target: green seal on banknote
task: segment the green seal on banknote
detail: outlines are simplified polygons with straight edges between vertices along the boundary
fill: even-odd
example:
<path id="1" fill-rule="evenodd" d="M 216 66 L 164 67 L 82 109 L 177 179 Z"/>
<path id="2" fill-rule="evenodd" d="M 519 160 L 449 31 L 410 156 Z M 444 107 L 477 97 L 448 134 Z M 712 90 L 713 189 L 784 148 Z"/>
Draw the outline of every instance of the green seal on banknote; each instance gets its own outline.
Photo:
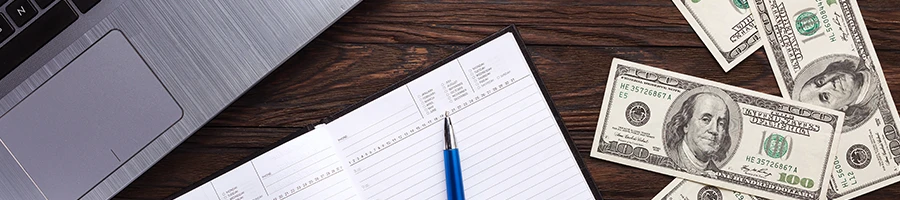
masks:
<path id="1" fill-rule="evenodd" d="M 795 24 L 798 32 L 805 36 L 810 36 L 814 34 L 819 30 L 820 26 L 820 22 L 818 18 L 814 13 L 810 12 L 804 12 L 799 14 L 796 20 Z"/>
<path id="2" fill-rule="evenodd" d="M 767 155 L 772 158 L 778 159 L 784 156 L 788 153 L 790 146 L 788 140 L 783 136 L 779 134 L 772 134 L 765 138 L 764 143 L 762 147 Z"/>
<path id="3" fill-rule="evenodd" d="M 749 9 L 749 4 L 747 0 L 732 0 L 733 5 L 738 8 L 741 9 Z"/>

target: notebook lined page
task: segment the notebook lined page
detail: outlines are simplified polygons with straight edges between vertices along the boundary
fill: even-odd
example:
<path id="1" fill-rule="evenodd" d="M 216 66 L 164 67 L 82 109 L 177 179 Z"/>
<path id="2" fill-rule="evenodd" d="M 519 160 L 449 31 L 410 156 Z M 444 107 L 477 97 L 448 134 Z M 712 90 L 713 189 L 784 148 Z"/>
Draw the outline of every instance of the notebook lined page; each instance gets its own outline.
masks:
<path id="1" fill-rule="evenodd" d="M 331 199 L 342 200 L 357 199 L 357 194 L 332 145 L 327 141 L 331 140 L 324 129 L 317 128 L 279 146 L 177 198 L 176 199 L 224 200 L 235 199 L 275 200 L 312 199 Z"/>
<path id="2" fill-rule="evenodd" d="M 443 113 L 450 110 L 456 132 L 467 199 L 592 199 L 593 195 L 538 85 L 513 35 L 508 33 L 411 82 L 331 122 L 327 126 L 339 155 L 343 156 L 345 170 L 361 192 L 360 197 L 368 199 L 446 199 L 443 151 Z"/>

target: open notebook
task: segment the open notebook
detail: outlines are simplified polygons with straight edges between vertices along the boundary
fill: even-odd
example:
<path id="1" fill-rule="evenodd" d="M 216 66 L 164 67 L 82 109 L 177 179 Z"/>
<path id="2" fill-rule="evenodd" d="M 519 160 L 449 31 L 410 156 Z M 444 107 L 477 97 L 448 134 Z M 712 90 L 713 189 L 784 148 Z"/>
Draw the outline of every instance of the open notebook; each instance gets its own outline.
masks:
<path id="1" fill-rule="evenodd" d="M 311 130 L 302 134 L 211 177 L 205 183 L 183 192 L 175 199 L 204 199 L 215 200 L 238 199 L 446 199 L 443 148 L 443 114 L 448 110 L 454 122 L 461 161 L 466 198 L 471 199 L 601 199 L 543 86 L 515 28 L 511 26 L 340 113 L 328 118 Z"/>

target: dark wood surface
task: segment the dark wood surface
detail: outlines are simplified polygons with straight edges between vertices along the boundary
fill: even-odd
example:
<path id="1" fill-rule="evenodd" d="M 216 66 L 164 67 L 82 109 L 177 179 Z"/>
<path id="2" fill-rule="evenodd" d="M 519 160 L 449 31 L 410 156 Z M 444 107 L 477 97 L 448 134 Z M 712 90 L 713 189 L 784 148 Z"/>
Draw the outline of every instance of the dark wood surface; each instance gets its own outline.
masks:
<path id="1" fill-rule="evenodd" d="M 538 0 L 509 1 L 503 0 L 446 1 L 440 0 L 366 0 L 286 62 L 156 164 L 115 197 L 125 199 L 158 199 L 166 197 L 266 147 L 298 130 L 348 106 L 510 24 L 516 24 L 524 38 L 528 49 L 580 153 L 603 196 L 608 199 L 650 199 L 671 181 L 672 177 L 588 157 L 611 61 L 613 56 L 749 89 L 780 96 L 777 84 L 763 50 L 759 50 L 729 73 L 725 74 L 670 0 L 601 0 L 591 1 L 569 0 L 552 1 Z M 859 0 L 861 9 L 896 102 L 900 102 L 900 68 L 894 67 L 900 60 L 900 0 Z M 865 195 L 859 199 L 895 199 L 900 193 L 900 185 L 896 184 Z"/>

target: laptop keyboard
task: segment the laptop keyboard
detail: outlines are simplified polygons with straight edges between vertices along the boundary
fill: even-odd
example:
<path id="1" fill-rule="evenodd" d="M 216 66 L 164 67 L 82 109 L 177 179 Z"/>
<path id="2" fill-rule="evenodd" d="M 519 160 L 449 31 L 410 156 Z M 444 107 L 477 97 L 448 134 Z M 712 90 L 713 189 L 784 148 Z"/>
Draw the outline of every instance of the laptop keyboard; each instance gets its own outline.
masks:
<path id="1" fill-rule="evenodd" d="M 27 22 L 34 18 L 37 14 L 37 12 L 33 6 L 26 0 L 15 0 L 9 4 L 6 8 L 7 13 L 9 13 L 9 16 L 16 25 L 20 27 L 24 25 Z"/>
<path id="2" fill-rule="evenodd" d="M 0 46 L 0 80 L 7 75 L 34 53 L 46 44 L 70 25 L 78 19 L 78 11 L 85 13 L 95 6 L 101 0 L 71 0 L 77 9 L 73 9 L 66 1 L 54 0 L 19 0 L 0 0 L 0 6 L 6 4 L 0 15 L 0 42 L 7 41 L 3 46 Z"/>

